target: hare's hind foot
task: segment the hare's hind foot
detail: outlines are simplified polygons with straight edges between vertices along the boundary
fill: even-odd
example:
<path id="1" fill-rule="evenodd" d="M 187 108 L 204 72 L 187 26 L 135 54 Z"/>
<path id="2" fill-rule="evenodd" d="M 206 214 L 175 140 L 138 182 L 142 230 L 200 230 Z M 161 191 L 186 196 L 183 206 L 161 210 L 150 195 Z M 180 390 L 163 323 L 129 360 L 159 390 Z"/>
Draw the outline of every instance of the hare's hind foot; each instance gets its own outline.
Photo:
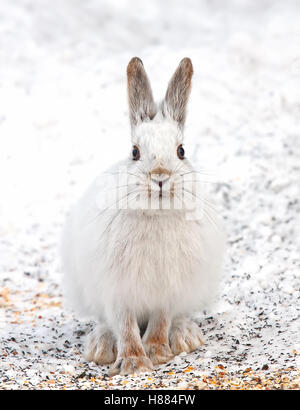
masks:
<path id="1" fill-rule="evenodd" d="M 84 354 L 84 358 L 88 361 L 92 361 L 100 365 L 113 363 L 116 359 L 117 355 L 117 347 L 116 340 L 111 330 L 108 329 L 105 325 L 99 324 L 88 336 L 87 340 Z"/>
<path id="2" fill-rule="evenodd" d="M 173 320 L 171 327 L 169 336 L 170 346 L 172 351 L 175 356 L 183 352 L 189 353 L 197 349 L 202 345 L 203 345 L 202 334 L 199 327 L 195 322 L 188 318 L 184 317 L 178 317 Z"/>

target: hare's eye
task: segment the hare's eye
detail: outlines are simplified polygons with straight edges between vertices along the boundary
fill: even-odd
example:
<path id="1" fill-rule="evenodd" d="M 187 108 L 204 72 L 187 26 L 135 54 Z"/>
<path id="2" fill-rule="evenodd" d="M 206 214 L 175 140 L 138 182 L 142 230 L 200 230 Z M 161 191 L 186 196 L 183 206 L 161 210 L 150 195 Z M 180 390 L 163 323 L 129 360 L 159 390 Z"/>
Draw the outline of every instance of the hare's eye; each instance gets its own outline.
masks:
<path id="1" fill-rule="evenodd" d="M 132 154 L 133 158 L 133 160 L 138 160 L 140 157 L 140 152 L 138 147 L 137 146 L 133 146 Z"/>
<path id="2" fill-rule="evenodd" d="M 181 144 L 177 147 L 177 155 L 179 159 L 183 160 L 184 158 L 185 153 L 184 149 Z"/>

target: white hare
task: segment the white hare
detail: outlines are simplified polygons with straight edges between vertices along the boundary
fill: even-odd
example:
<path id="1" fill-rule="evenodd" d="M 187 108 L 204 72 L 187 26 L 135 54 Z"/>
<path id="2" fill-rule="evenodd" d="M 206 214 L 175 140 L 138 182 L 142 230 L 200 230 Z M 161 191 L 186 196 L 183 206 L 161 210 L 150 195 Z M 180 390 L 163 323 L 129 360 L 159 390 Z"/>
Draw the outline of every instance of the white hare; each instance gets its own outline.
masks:
<path id="1" fill-rule="evenodd" d="M 197 176 L 185 155 L 183 144 L 183 131 L 193 72 L 191 60 L 187 57 L 181 61 L 168 86 L 164 100 L 158 105 L 154 102 L 150 85 L 141 60 L 135 56 L 129 63 L 127 69 L 128 92 L 133 148 L 128 158 L 117 164 L 97 179 L 70 213 L 63 235 L 62 252 L 66 292 L 74 308 L 86 316 L 92 317 L 97 321 L 97 325 L 87 338 L 85 358 L 99 364 L 113 363 L 110 375 L 135 373 L 152 370 L 154 364 L 164 363 L 180 352 L 191 352 L 202 344 L 200 329 L 190 318 L 191 314 L 205 307 L 215 293 L 218 283 L 224 248 L 224 236 L 221 223 L 213 212 L 203 192 L 195 192 L 190 184 L 197 182 Z M 201 214 L 195 213 L 195 201 L 200 206 Z"/>

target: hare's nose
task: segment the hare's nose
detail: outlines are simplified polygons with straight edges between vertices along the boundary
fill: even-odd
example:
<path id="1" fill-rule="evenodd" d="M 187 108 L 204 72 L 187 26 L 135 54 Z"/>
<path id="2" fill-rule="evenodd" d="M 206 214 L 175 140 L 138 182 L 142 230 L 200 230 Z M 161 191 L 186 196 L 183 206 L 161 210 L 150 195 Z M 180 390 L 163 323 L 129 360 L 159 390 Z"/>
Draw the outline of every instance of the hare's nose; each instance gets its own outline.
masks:
<path id="1" fill-rule="evenodd" d="M 163 167 L 159 166 L 155 168 L 150 171 L 150 175 L 165 175 L 169 176 L 171 175 L 171 171 Z"/>
<path id="2" fill-rule="evenodd" d="M 150 176 L 151 180 L 152 180 L 159 184 L 160 188 L 162 186 L 163 182 L 164 182 L 170 178 L 171 174 L 171 173 L 168 169 L 160 167 L 156 167 L 158 168 L 154 168 L 150 173 Z"/>

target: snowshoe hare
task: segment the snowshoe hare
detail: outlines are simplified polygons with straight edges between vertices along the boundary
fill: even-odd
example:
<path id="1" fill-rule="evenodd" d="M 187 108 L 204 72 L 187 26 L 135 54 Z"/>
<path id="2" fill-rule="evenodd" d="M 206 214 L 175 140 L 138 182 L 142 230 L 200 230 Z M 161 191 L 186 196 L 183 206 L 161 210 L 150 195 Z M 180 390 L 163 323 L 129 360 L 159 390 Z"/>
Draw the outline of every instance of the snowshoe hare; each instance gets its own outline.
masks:
<path id="1" fill-rule="evenodd" d="M 190 317 L 209 303 L 217 287 L 222 260 L 224 244 L 222 224 L 217 217 L 202 190 L 196 192 L 195 187 L 201 178 L 201 173 L 194 170 L 185 155 L 183 144 L 183 132 L 186 115 L 186 106 L 190 92 L 193 67 L 190 58 L 183 58 L 170 81 L 163 101 L 159 105 L 154 102 L 149 81 L 141 60 L 135 56 L 129 63 L 127 69 L 128 93 L 132 141 L 132 148 L 128 157 L 97 178 L 71 212 L 63 234 L 62 253 L 66 293 L 73 306 L 86 317 L 93 317 L 97 322 L 95 329 L 88 335 L 84 355 L 87 360 L 100 364 L 112 364 L 109 375 L 138 373 L 153 370 L 153 365 L 167 362 L 175 355 L 196 350 L 202 343 L 200 328 Z"/>

